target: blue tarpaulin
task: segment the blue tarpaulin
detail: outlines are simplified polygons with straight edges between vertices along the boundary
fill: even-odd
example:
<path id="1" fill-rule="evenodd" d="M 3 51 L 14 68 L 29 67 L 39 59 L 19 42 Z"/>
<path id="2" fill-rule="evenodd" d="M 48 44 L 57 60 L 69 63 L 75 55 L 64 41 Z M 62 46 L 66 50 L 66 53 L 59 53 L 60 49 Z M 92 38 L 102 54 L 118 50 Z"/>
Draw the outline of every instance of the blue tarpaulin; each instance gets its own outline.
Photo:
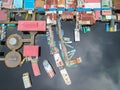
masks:
<path id="1" fill-rule="evenodd" d="M 23 0 L 14 0 L 13 5 L 14 8 L 22 8 L 23 4 Z"/>
<path id="2" fill-rule="evenodd" d="M 24 9 L 30 10 L 31 8 L 33 11 L 34 7 L 34 2 L 36 1 L 32 0 L 24 0 Z"/>

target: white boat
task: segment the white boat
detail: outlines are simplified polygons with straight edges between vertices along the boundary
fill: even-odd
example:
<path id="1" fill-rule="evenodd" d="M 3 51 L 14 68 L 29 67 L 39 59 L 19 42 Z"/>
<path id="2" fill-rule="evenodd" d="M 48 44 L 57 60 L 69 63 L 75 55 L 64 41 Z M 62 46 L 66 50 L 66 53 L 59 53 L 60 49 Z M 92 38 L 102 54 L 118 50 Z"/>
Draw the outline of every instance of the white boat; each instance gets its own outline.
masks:
<path id="1" fill-rule="evenodd" d="M 44 60 L 43 63 L 44 68 L 48 75 L 50 79 L 54 77 L 55 73 L 55 72 L 50 64 L 47 60 Z"/>
<path id="2" fill-rule="evenodd" d="M 61 54 L 58 53 L 54 54 L 54 59 L 56 63 L 56 66 L 59 67 L 60 67 L 64 65 L 60 55 Z"/>
<path id="3" fill-rule="evenodd" d="M 80 41 L 80 33 L 79 29 L 75 29 L 74 32 L 75 37 L 75 41 Z"/>
<path id="4" fill-rule="evenodd" d="M 29 88 L 32 87 L 30 79 L 29 73 L 24 73 L 22 77 L 24 85 L 25 88 Z"/>
<path id="5" fill-rule="evenodd" d="M 70 85 L 71 85 L 71 81 L 66 69 L 64 68 L 65 69 L 60 70 L 60 72 L 65 82 L 65 84 Z"/>

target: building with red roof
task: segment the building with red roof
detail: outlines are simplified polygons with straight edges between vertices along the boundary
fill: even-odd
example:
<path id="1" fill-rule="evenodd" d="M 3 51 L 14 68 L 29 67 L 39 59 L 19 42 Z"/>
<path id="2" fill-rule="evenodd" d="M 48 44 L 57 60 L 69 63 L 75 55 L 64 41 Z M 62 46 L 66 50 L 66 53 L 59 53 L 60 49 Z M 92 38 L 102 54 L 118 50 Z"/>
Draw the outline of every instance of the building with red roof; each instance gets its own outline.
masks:
<path id="1" fill-rule="evenodd" d="M 39 46 L 35 45 L 24 45 L 23 50 L 23 56 L 34 56 L 38 57 L 39 55 Z"/>
<path id="2" fill-rule="evenodd" d="M 77 16 L 76 18 L 79 23 L 83 25 L 92 25 L 96 22 L 96 18 L 95 17 L 94 12 L 90 13 L 84 12 L 80 12 Z"/>
<path id="3" fill-rule="evenodd" d="M 18 26 L 17 30 L 20 31 L 46 31 L 46 21 L 18 21 Z"/>

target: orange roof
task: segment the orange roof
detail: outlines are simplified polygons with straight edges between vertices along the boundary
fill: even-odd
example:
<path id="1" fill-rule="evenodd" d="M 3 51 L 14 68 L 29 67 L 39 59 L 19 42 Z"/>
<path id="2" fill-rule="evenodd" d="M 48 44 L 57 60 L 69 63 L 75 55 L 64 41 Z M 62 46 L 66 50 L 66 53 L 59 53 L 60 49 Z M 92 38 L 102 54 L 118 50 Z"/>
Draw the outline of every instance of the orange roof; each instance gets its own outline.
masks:
<path id="1" fill-rule="evenodd" d="M 18 21 L 18 31 L 46 31 L 46 21 Z"/>

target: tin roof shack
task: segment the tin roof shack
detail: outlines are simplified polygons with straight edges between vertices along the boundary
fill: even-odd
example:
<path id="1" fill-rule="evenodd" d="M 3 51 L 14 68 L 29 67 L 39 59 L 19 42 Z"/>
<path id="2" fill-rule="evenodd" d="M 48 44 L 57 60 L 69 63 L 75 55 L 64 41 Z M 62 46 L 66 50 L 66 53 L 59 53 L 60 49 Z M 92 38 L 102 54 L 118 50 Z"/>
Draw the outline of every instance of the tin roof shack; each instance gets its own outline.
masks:
<path id="1" fill-rule="evenodd" d="M 63 12 L 60 16 L 62 17 L 60 18 L 64 20 L 69 19 L 74 19 L 74 12 L 70 12 L 67 11 Z"/>
<path id="2" fill-rule="evenodd" d="M 76 8 L 77 3 L 76 0 L 66 0 L 66 8 Z"/>
<path id="3" fill-rule="evenodd" d="M 58 2 L 57 0 L 46 0 L 46 2 L 44 3 L 46 3 L 45 7 L 46 9 L 53 8 L 57 8 Z"/>
<path id="4" fill-rule="evenodd" d="M 116 9 L 120 9 L 120 0 L 113 0 L 113 7 Z"/>
<path id="5" fill-rule="evenodd" d="M 46 21 L 18 21 L 18 29 L 17 27 L 18 31 L 46 31 Z"/>
<path id="6" fill-rule="evenodd" d="M 2 0 L 2 7 L 5 8 L 11 9 L 12 7 L 13 0 Z"/>
<path id="7" fill-rule="evenodd" d="M 22 8 L 23 6 L 23 0 L 14 0 L 13 4 L 13 8 Z"/>
<path id="8" fill-rule="evenodd" d="M 35 8 L 44 8 L 45 1 L 43 0 L 35 0 Z"/>
<path id="9" fill-rule="evenodd" d="M 7 11 L 5 10 L 0 10 L 0 22 L 7 21 Z"/>
<path id="10" fill-rule="evenodd" d="M 84 12 L 79 12 L 78 14 L 77 12 L 76 19 L 80 24 L 85 25 L 93 25 L 96 21 L 95 17 L 94 12 L 90 13 Z"/>
<path id="11" fill-rule="evenodd" d="M 85 5 L 83 4 L 85 4 L 84 0 L 77 0 L 77 7 L 79 8 L 80 7 L 84 7 Z"/>
<path id="12" fill-rule="evenodd" d="M 34 56 L 38 57 L 39 55 L 39 46 L 35 45 L 24 45 L 23 50 L 23 56 Z"/>
<path id="13" fill-rule="evenodd" d="M 100 1 L 102 2 L 102 8 L 108 8 L 112 7 L 112 0 L 104 0 Z"/>
<path id="14" fill-rule="evenodd" d="M 101 6 L 101 1 L 99 0 L 85 0 L 85 8 L 100 8 Z"/>
<path id="15" fill-rule="evenodd" d="M 65 0 L 58 0 L 58 6 L 59 8 L 64 7 L 65 9 Z"/>
<path id="16" fill-rule="evenodd" d="M 55 25 L 57 22 L 57 14 L 54 10 L 54 12 L 48 11 L 46 13 L 47 24 L 50 24 Z"/>
<path id="17" fill-rule="evenodd" d="M 27 10 L 34 10 L 34 0 L 24 0 L 24 9 Z"/>

